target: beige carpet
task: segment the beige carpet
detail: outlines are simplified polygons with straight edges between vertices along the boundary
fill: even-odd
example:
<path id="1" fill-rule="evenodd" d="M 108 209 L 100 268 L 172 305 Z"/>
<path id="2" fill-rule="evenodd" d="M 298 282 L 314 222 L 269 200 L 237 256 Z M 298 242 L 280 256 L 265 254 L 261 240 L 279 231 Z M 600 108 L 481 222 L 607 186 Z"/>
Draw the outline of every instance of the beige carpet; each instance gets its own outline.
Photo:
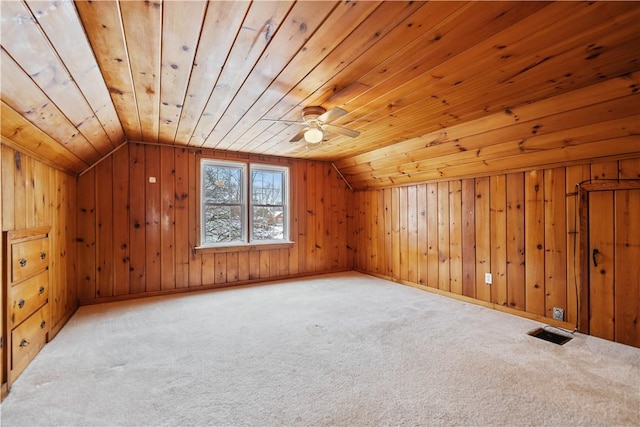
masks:
<path id="1" fill-rule="evenodd" d="M 2 405 L 2 426 L 71 425 L 155 425 L 348 426 L 409 425 L 640 425 L 640 349 L 579 335 L 563 347 L 526 335 L 541 324 L 353 272 L 260 286 L 82 307 L 18 380 Z"/>

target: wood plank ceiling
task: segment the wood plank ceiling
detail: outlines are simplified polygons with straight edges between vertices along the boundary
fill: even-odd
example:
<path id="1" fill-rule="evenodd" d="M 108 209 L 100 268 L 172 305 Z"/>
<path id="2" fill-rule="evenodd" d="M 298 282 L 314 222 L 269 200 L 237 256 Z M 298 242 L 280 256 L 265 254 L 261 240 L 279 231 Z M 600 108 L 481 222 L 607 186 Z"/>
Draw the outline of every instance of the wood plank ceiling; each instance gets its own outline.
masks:
<path id="1" fill-rule="evenodd" d="M 2 142 L 35 154 L 68 171 L 79 173 L 126 141 L 184 145 L 252 153 L 333 161 L 357 189 L 423 180 L 444 179 L 575 159 L 640 152 L 638 137 L 640 61 L 640 2 L 503 2 L 257 1 L 253 2 L 155 1 L 38 1 L 2 2 L 1 40 L 2 48 L 1 102 Z M 357 139 L 334 135 L 315 150 L 289 141 L 302 126 L 262 119 L 300 120 L 303 107 L 313 105 L 344 108 L 349 113 L 334 123 L 361 131 Z"/>

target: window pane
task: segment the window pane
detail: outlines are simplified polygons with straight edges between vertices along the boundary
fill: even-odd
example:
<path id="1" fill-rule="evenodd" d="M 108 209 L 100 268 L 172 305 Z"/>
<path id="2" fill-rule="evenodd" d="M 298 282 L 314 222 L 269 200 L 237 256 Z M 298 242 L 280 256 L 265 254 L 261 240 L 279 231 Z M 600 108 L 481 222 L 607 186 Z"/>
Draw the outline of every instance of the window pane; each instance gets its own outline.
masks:
<path id="1" fill-rule="evenodd" d="M 252 172 L 252 200 L 253 204 L 264 205 L 283 205 L 284 171 L 263 170 L 255 169 Z"/>
<path id="2" fill-rule="evenodd" d="M 258 206 L 252 206 L 252 240 L 280 240 L 284 239 L 284 222 L 285 218 L 283 206 L 270 207 Z"/>
<path id="3" fill-rule="evenodd" d="M 248 244 L 252 241 L 261 242 L 286 241 L 289 237 L 288 190 L 289 180 L 289 168 L 277 165 L 261 165 L 257 167 L 248 164 L 223 160 L 204 159 L 201 163 L 201 241 L 201 245 L 219 246 Z"/>
<path id="4" fill-rule="evenodd" d="M 204 207 L 204 243 L 234 242 L 242 240 L 242 210 L 241 206 L 223 206 L 207 203 Z"/>
<path id="5" fill-rule="evenodd" d="M 203 194 L 206 202 L 210 203 L 225 204 L 240 204 L 242 195 L 242 169 L 228 166 L 206 165 L 203 169 Z"/>

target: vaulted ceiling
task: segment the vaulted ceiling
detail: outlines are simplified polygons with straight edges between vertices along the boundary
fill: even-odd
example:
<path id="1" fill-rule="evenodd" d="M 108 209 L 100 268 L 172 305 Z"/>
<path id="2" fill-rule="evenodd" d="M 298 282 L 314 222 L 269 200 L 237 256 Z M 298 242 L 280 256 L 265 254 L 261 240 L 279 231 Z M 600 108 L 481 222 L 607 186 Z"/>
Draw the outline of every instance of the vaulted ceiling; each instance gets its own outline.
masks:
<path id="1" fill-rule="evenodd" d="M 23 149 L 69 171 L 79 173 L 128 140 L 333 161 L 352 185 L 360 188 L 399 184 L 413 180 L 441 179 L 578 159 L 639 153 L 640 2 L 540 2 L 220 1 L 26 1 L 1 2 L 1 38 L 2 50 L 1 101 L 2 142 Z M 302 143 L 289 142 L 302 126 L 272 120 L 299 121 L 304 107 L 317 105 L 328 109 L 340 107 L 349 112 L 334 123 L 360 131 L 356 139 L 332 133 L 321 146 L 310 150 Z"/>

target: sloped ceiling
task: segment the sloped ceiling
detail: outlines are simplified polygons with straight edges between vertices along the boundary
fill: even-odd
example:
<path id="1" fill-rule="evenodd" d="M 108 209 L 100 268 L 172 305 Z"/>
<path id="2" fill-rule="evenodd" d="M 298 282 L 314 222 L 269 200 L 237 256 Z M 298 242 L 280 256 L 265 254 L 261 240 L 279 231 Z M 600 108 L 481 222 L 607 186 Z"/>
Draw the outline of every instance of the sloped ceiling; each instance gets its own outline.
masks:
<path id="1" fill-rule="evenodd" d="M 153 1 L 13 1 L 1 3 L 2 82 L 1 93 L 2 141 L 40 156 L 68 171 L 79 173 L 126 141 L 184 145 L 260 154 L 333 161 L 355 187 L 362 188 L 504 170 L 504 158 L 512 159 L 516 168 L 570 159 L 638 153 L 638 73 L 640 69 L 640 2 L 501 2 L 257 1 L 253 2 Z M 262 119 L 300 120 L 303 107 L 313 105 L 344 108 L 349 113 L 334 123 L 361 131 L 356 139 L 333 134 L 318 148 L 308 150 L 304 143 L 288 142 L 302 126 Z M 533 135 L 544 140 L 525 142 Z"/>

